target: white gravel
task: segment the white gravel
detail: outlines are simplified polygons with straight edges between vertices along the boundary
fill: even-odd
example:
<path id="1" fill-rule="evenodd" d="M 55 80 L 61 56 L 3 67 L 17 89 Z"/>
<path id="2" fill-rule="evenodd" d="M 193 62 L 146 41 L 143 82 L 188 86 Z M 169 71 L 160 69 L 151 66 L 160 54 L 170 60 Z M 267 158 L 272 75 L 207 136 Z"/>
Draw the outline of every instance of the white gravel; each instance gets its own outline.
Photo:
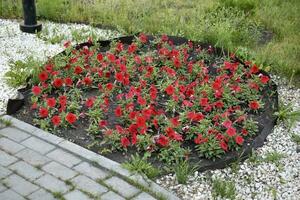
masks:
<path id="1" fill-rule="evenodd" d="M 196 199 L 213 199 L 212 194 L 212 182 L 216 179 L 221 179 L 234 182 L 236 189 L 236 199 L 288 199 L 295 200 L 300 198 L 300 153 L 296 153 L 297 144 L 291 140 L 291 133 L 300 135 L 300 123 L 298 122 L 289 132 L 283 123 L 276 126 L 273 131 L 268 137 L 264 146 L 256 151 L 257 155 L 263 158 L 271 152 L 277 152 L 282 154 L 286 157 L 280 159 L 278 163 L 268 162 L 264 161 L 259 163 L 250 162 L 249 159 L 239 165 L 237 171 L 230 167 L 220 170 L 207 171 L 203 173 L 196 173 L 190 177 L 187 185 L 177 184 L 175 176 L 171 174 L 156 180 L 157 183 L 174 192 L 183 199 L 189 200 Z M 14 89 L 7 86 L 3 78 L 4 73 L 9 69 L 9 62 L 19 60 L 23 60 L 29 56 L 42 60 L 44 60 L 62 51 L 62 44 L 52 44 L 43 40 L 32 34 L 28 34 L 20 32 L 18 22 L 14 20 L 0 20 L 0 115 L 5 113 L 7 100 L 16 94 Z M 64 39 L 70 39 L 72 34 L 77 30 L 81 30 L 86 33 L 90 31 L 96 34 L 102 38 L 110 38 L 119 34 L 115 32 L 102 30 L 79 24 L 59 24 L 48 22 L 42 22 L 44 30 L 41 36 L 45 38 L 50 38 L 56 35 L 63 35 Z M 281 101 L 285 104 L 292 103 L 294 109 L 300 109 L 300 89 L 291 88 L 278 77 L 273 77 L 279 85 L 279 96 Z"/>

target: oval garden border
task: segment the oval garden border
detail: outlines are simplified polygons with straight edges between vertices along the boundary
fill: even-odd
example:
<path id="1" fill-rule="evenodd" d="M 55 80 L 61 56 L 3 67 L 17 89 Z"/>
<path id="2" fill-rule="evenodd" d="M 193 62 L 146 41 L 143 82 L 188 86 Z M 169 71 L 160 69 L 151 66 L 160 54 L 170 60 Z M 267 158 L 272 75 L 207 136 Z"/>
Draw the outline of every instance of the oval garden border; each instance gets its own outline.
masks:
<path id="1" fill-rule="evenodd" d="M 259 130 L 257 135 L 250 139 L 245 140 L 243 145 L 239 152 L 233 151 L 228 152 L 220 158 L 213 161 L 203 158 L 199 159 L 197 155 L 192 153 L 190 157 L 191 163 L 198 163 L 198 171 L 202 171 L 214 169 L 223 168 L 229 165 L 229 164 L 238 160 L 241 161 L 247 158 L 251 154 L 252 150 L 257 148 L 263 146 L 264 142 L 266 138 L 272 131 L 277 119 L 274 114 L 278 109 L 278 96 L 276 83 L 272 82 L 266 86 L 265 86 L 262 92 L 263 95 L 263 99 L 265 103 L 264 108 L 260 111 L 259 115 L 252 115 L 253 117 L 258 123 Z M 30 86 L 28 85 L 27 87 L 19 90 L 18 98 L 14 99 L 9 99 L 7 107 L 7 114 L 14 115 L 24 105 L 27 98 L 30 92 Z M 108 50 L 109 46 L 113 40 L 117 40 L 125 44 L 130 44 L 135 39 L 136 35 L 131 35 L 133 36 L 128 36 L 116 38 L 112 40 L 98 41 L 97 44 L 101 46 L 101 52 Z M 189 40 L 182 37 L 168 36 L 171 41 L 176 45 L 180 45 L 188 42 Z M 220 48 L 213 48 L 213 53 L 217 55 L 227 55 L 227 52 Z M 80 49 L 86 46 L 90 47 L 94 44 L 88 43 L 83 43 L 76 46 L 76 49 Z M 197 42 L 192 42 L 196 45 L 200 45 L 206 49 L 210 47 L 210 45 Z M 260 70 L 259 74 L 260 73 L 269 76 L 267 72 Z M 246 67 L 246 65 L 242 61 L 237 58 L 235 59 Z M 153 40 L 154 36 L 147 35 L 149 40 Z M 60 53 L 65 53 L 65 51 Z"/>

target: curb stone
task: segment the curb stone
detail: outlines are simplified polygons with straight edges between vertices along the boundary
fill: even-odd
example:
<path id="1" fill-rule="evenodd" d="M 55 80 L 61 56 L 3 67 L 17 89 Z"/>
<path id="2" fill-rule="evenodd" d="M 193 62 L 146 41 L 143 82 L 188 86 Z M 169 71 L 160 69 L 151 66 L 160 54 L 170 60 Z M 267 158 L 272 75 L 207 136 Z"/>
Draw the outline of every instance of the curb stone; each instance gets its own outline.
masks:
<path id="1" fill-rule="evenodd" d="M 61 148 L 66 151 L 76 155 L 82 158 L 82 160 L 87 160 L 88 162 L 97 163 L 100 167 L 112 172 L 127 182 L 131 184 L 133 183 L 142 187 L 146 189 L 149 193 L 162 198 L 162 199 L 175 200 L 181 200 L 177 196 L 158 185 L 154 182 L 149 179 L 135 173 L 130 172 L 126 169 L 122 168 L 120 164 L 107 158 L 66 140 L 54 135 L 40 129 L 29 124 L 19 120 L 9 115 L 0 116 L 4 120 L 10 120 L 12 124 L 11 126 L 37 137 L 42 140 L 46 141 L 55 146 Z M 6 127 L 0 126 L 0 130 L 1 129 Z"/>

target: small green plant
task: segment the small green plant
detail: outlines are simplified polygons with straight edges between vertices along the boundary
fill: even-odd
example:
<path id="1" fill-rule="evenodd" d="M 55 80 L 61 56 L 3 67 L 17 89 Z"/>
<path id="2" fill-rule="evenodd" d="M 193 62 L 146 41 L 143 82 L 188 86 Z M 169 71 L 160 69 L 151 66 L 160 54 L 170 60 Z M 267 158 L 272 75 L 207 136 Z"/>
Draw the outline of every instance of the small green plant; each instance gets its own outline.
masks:
<path id="1" fill-rule="evenodd" d="M 5 127 L 9 126 L 13 125 L 12 124 L 11 120 L 7 120 L 7 119 L 0 118 L 0 123 L 5 125 Z"/>
<path id="2" fill-rule="evenodd" d="M 292 104 L 284 105 L 282 102 L 279 107 L 279 111 L 274 113 L 278 118 L 278 120 L 283 121 L 289 129 L 294 126 L 295 123 L 300 120 L 300 110 L 293 111 Z"/>
<path id="3" fill-rule="evenodd" d="M 263 161 L 273 163 L 277 165 L 278 167 L 280 163 L 279 162 L 281 159 L 285 157 L 284 154 L 274 151 L 275 152 L 268 152 L 265 156 L 263 160 Z"/>
<path id="4" fill-rule="evenodd" d="M 53 197 L 56 199 L 61 200 L 65 200 L 65 199 L 62 193 L 60 192 L 52 192 Z"/>
<path id="5" fill-rule="evenodd" d="M 235 199 L 236 194 L 236 190 L 235 185 L 233 182 L 217 179 L 214 179 L 212 183 L 212 194 L 214 198 L 220 197 L 222 198 L 231 199 Z"/>
<path id="6" fill-rule="evenodd" d="M 300 145 L 300 136 L 294 133 L 292 133 L 291 137 L 294 142 L 299 145 Z"/>
<path id="7" fill-rule="evenodd" d="M 174 167 L 174 171 L 176 176 L 177 182 L 180 184 L 186 184 L 188 180 L 189 175 L 193 175 L 197 168 L 195 166 L 191 166 L 189 162 L 187 160 L 183 160 L 176 163 Z"/>
<path id="8" fill-rule="evenodd" d="M 32 76 L 33 77 L 32 81 L 34 82 L 32 83 L 38 83 L 38 74 L 41 70 L 40 66 L 42 65 L 41 61 L 35 59 L 31 56 L 24 61 L 20 60 L 16 61 L 11 61 L 9 65 L 10 66 L 10 70 L 5 73 L 5 79 L 8 85 L 15 88 L 26 85 L 27 83 L 27 79 Z"/>
<path id="9" fill-rule="evenodd" d="M 127 169 L 131 171 L 146 175 L 148 178 L 152 179 L 156 177 L 160 174 L 160 170 L 156 168 L 150 163 L 147 161 L 148 159 L 147 153 L 146 155 L 145 153 L 143 157 L 141 157 L 137 154 L 131 156 L 131 160 L 124 163 L 123 166 Z"/>

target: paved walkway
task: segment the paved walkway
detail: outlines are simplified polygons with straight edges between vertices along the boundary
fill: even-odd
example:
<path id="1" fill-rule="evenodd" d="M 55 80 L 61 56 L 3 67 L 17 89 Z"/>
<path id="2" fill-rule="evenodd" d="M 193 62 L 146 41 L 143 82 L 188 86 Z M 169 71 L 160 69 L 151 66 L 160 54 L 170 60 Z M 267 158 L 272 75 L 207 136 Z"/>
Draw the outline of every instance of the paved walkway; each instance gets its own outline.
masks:
<path id="1" fill-rule="evenodd" d="M 5 127 L 5 125 L 0 123 L 0 200 L 21 200 L 25 199 L 36 200 L 50 200 L 55 199 L 64 200 L 83 200 L 87 199 L 118 200 L 130 199 L 135 200 L 147 200 L 164 199 L 177 200 L 178 198 L 153 182 L 138 175 L 133 175 L 123 168 L 117 163 L 97 154 L 68 141 L 43 131 L 30 125 L 9 116 L 4 116 L 3 118 L 11 121 L 12 125 Z"/>

